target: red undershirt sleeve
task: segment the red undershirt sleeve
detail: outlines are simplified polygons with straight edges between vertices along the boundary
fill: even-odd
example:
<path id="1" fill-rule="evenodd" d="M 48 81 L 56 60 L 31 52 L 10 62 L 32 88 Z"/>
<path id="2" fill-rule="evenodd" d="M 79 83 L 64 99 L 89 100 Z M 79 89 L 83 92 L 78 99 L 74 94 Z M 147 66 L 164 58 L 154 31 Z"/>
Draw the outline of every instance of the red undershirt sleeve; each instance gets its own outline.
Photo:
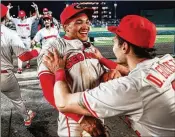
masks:
<path id="1" fill-rule="evenodd" d="M 102 58 L 98 61 L 100 61 L 100 63 L 107 67 L 109 69 L 115 69 L 117 67 L 117 63 L 111 60 L 104 58 Z"/>
<path id="2" fill-rule="evenodd" d="M 55 76 L 53 74 L 49 73 L 42 73 L 42 74 L 40 73 L 39 77 L 43 93 L 43 94 L 46 99 L 51 105 L 57 109 L 56 104 L 55 106 L 54 96 L 54 92 Z M 62 113 L 65 115 L 71 118 L 77 122 L 80 120 L 83 115 L 80 115 L 72 113 Z"/>
<path id="3" fill-rule="evenodd" d="M 24 62 L 29 60 L 33 59 L 33 58 L 38 56 L 38 51 L 37 50 L 33 50 L 31 51 L 27 51 L 18 56 L 19 59 Z"/>

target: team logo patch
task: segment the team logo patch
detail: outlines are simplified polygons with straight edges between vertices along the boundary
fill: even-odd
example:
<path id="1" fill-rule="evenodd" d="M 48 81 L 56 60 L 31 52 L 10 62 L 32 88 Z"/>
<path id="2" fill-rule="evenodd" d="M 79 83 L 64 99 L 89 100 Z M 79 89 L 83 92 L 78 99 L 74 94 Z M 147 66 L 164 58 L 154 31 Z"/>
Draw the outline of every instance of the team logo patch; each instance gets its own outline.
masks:
<path id="1" fill-rule="evenodd" d="M 78 4 L 73 7 L 76 9 L 80 9 L 78 10 L 85 8 L 80 4 Z"/>

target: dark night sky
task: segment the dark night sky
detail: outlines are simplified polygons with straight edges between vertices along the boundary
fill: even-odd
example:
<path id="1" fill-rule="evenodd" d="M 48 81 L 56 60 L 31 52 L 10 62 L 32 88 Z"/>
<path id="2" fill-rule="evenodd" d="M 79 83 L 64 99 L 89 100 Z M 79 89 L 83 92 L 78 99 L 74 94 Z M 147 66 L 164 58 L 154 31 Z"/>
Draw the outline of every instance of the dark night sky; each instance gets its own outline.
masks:
<path id="1" fill-rule="evenodd" d="M 175 8 L 175 2 L 171 1 L 133 1 L 117 1 L 117 17 L 121 18 L 122 17 L 128 14 L 139 14 L 140 10 L 143 9 L 152 9 L 171 8 Z M 64 8 L 65 6 L 65 1 L 33 1 L 38 5 L 40 13 L 42 13 L 42 9 L 46 7 L 53 12 L 53 16 L 57 18 L 58 19 L 61 12 Z M 29 15 L 29 11 L 32 10 L 34 11 L 32 7 L 31 8 L 32 1 L 2 1 L 2 3 L 6 5 L 10 2 L 14 7 L 11 12 L 11 15 L 13 12 L 16 16 L 17 14 L 17 5 L 21 6 L 20 7 L 20 9 L 25 10 L 27 15 Z M 113 3 L 113 1 L 109 2 L 111 3 Z M 110 4 L 112 5 L 114 4 Z"/>

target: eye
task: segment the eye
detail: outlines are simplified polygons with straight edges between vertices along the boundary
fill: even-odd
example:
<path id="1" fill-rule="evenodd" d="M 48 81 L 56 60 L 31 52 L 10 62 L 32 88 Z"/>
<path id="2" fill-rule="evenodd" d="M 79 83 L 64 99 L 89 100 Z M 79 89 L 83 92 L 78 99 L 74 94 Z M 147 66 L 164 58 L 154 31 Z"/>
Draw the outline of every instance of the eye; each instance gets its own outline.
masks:
<path id="1" fill-rule="evenodd" d="M 82 24 L 82 22 L 83 21 L 80 20 L 76 21 L 76 24 Z"/>

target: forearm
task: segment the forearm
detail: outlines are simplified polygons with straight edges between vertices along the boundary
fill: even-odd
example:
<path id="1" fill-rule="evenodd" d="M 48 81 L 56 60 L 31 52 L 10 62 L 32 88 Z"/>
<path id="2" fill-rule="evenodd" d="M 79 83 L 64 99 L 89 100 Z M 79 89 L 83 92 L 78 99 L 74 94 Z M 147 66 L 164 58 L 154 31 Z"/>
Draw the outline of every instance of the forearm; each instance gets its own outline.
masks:
<path id="1" fill-rule="evenodd" d="M 117 63 L 111 60 L 105 58 L 101 58 L 100 60 L 99 58 L 100 63 L 107 67 L 109 69 L 115 69 L 117 67 Z"/>
<path id="2" fill-rule="evenodd" d="M 7 19 L 11 20 L 10 11 L 10 10 L 9 8 L 6 15 Z"/>
<path id="3" fill-rule="evenodd" d="M 84 106 L 82 99 L 82 92 L 78 92 L 73 94 L 72 95 L 70 89 L 67 83 L 66 82 L 66 75 L 64 70 L 63 69 L 59 69 L 56 73 L 55 75 L 56 79 L 56 82 L 54 86 L 54 94 L 55 102 L 57 109 L 62 112 L 70 112 L 80 114 L 87 115 L 91 115 L 88 111 Z"/>
<path id="4" fill-rule="evenodd" d="M 55 76 L 51 73 L 48 71 L 44 71 L 40 73 L 39 76 L 40 81 L 43 93 L 43 94 L 46 99 L 52 106 L 58 110 L 55 104 L 54 93 L 54 92 Z M 81 119 L 82 115 L 75 114 L 71 113 L 62 113 L 65 115 L 71 118 L 77 122 Z"/>

